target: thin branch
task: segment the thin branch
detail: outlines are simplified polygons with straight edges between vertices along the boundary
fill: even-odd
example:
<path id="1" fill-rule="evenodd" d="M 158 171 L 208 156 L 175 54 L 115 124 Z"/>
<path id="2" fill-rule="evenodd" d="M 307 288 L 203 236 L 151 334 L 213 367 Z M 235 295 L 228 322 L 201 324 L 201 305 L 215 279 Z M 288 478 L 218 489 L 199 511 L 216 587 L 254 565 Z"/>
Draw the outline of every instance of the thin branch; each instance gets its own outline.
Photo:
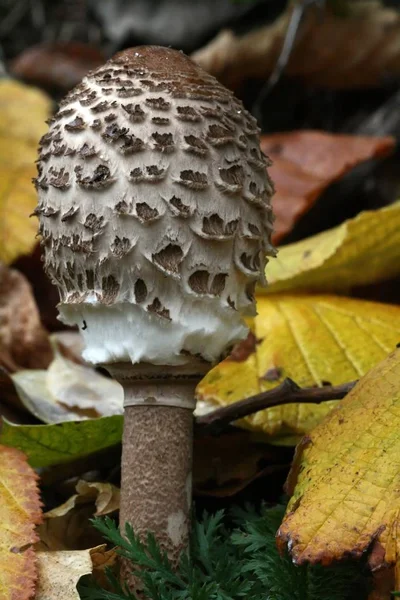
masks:
<path id="1" fill-rule="evenodd" d="M 224 429 L 231 423 L 237 420 L 264 409 L 274 406 L 295 403 L 313 403 L 318 404 L 326 401 L 341 399 L 351 391 L 357 382 L 356 380 L 348 383 L 336 386 L 332 386 L 301 388 L 292 380 L 287 378 L 278 386 L 272 389 L 250 397 L 232 404 L 228 406 L 217 409 L 196 419 L 196 434 L 200 436 L 218 433 Z"/>

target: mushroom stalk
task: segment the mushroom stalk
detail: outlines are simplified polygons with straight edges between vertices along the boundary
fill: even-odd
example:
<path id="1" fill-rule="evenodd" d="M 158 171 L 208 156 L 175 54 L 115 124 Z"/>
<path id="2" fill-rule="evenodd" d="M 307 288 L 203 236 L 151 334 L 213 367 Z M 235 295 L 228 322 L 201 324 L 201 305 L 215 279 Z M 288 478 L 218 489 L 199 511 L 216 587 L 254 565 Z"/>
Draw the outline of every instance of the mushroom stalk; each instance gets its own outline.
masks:
<path id="1" fill-rule="evenodd" d="M 111 375 L 123 385 L 125 410 L 121 475 L 121 487 L 124 492 L 121 497 L 120 526 L 123 532 L 126 523 L 130 523 L 136 534 L 144 538 L 149 531 L 153 533 L 174 566 L 178 564 L 181 553 L 187 549 L 189 540 L 192 482 L 193 414 L 195 406 L 195 387 L 209 368 L 209 363 L 195 359 L 185 365 L 172 367 L 168 366 L 162 367 L 144 363 L 136 365 L 120 363 L 104 365 Z M 131 588 L 134 580 L 129 581 L 129 574 L 125 568 L 124 576 Z"/>

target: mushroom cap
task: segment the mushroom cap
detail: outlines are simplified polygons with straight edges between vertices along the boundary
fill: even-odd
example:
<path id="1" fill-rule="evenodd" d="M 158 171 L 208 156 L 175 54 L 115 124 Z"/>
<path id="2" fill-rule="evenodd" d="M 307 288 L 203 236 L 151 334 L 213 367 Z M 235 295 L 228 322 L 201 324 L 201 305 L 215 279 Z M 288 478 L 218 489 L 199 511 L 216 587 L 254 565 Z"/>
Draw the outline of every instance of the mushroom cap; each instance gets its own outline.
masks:
<path id="1" fill-rule="evenodd" d="M 84 78 L 64 99 L 41 140 L 36 183 L 39 199 L 35 213 L 39 217 L 46 271 L 60 291 L 60 320 L 82 326 L 86 344 L 85 359 L 95 363 L 123 361 L 175 364 L 185 362 L 190 354 L 201 355 L 207 360 L 216 360 L 224 350 L 247 333 L 239 315 L 254 314 L 254 286 L 258 280 L 263 281 L 266 257 L 274 252 L 271 245 L 272 214 L 270 203 L 273 188 L 266 169 L 267 161 L 260 149 L 257 122 L 230 92 L 181 52 L 161 47 L 145 46 L 123 51 Z"/>

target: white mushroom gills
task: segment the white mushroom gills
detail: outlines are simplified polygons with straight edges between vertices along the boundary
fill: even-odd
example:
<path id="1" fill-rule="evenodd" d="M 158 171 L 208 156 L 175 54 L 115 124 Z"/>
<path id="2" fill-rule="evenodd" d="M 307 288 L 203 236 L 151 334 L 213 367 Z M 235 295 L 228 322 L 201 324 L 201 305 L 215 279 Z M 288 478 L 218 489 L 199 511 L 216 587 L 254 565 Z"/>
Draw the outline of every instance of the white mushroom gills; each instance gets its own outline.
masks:
<path id="1" fill-rule="evenodd" d="M 168 410 L 188 410 L 195 383 L 205 370 L 248 332 L 240 316 L 254 314 L 254 285 L 263 280 L 267 256 L 274 253 L 271 243 L 272 217 L 270 200 L 273 190 L 266 168 L 267 162 L 260 149 L 257 122 L 231 93 L 182 53 L 166 48 L 147 46 L 123 51 L 86 77 L 62 102 L 59 110 L 51 120 L 48 133 L 41 139 L 36 184 L 39 200 L 35 213 L 39 218 L 46 271 L 60 291 L 60 320 L 80 327 L 85 338 L 84 358 L 95 364 L 106 364 L 114 374 L 113 363 L 124 364 L 122 382 L 133 381 L 125 373 L 130 364 L 136 388 L 134 402 L 149 405 L 144 396 L 140 402 L 140 381 L 155 377 L 158 386 L 153 405 L 164 404 L 160 374 L 165 370 L 169 383 L 184 378 L 189 382 L 184 405 Z M 185 485 L 191 469 L 179 484 L 185 497 Z M 125 421 L 136 408 L 126 408 Z M 121 512 L 133 525 L 136 518 Z M 122 475 L 122 497 L 127 483 Z M 182 501 L 183 511 L 187 516 L 187 501 Z M 181 506 L 178 501 L 174 514 L 180 514 Z M 181 547 L 188 542 L 185 534 Z"/>

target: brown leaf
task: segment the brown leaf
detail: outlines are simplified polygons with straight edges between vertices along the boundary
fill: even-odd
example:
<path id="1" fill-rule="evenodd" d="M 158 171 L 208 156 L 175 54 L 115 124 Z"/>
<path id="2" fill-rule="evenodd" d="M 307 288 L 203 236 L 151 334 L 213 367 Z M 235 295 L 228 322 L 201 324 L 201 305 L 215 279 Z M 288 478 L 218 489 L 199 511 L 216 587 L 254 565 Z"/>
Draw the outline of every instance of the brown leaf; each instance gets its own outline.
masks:
<path id="1" fill-rule="evenodd" d="M 274 226 L 273 242 L 277 243 L 292 230 L 298 219 L 309 210 L 324 190 L 328 186 L 358 164 L 368 159 L 387 156 L 395 147 L 395 139 L 391 137 L 356 136 L 335 134 L 309 130 L 275 134 L 262 136 L 261 141 L 262 150 L 272 159 L 273 163 L 269 171 L 275 185 L 276 192 L 272 199 L 272 203 L 276 219 Z"/>
<path id="2" fill-rule="evenodd" d="M 96 68 L 104 63 L 105 58 L 99 49 L 90 45 L 78 42 L 59 42 L 57 43 L 44 43 L 29 48 L 22 52 L 11 64 L 10 70 L 14 75 L 38 86 L 66 92 L 78 84 L 89 71 Z"/>
<path id="3" fill-rule="evenodd" d="M 53 354 L 48 334 L 40 322 L 38 311 L 32 295 L 31 287 L 22 275 L 15 270 L 8 268 L 0 263 L 0 364 L 11 373 L 23 368 L 45 368 L 50 364 Z"/>
<path id="4" fill-rule="evenodd" d="M 93 568 L 93 577 L 99 586 L 106 589 L 110 589 L 110 583 L 105 574 L 105 569 L 114 569 L 117 565 L 117 560 L 118 556 L 115 549 L 107 550 L 107 546 L 105 544 L 90 550 Z"/>
<path id="5" fill-rule="evenodd" d="M 308 8 L 298 30 L 294 46 L 285 70 L 285 74 L 298 77 L 308 84 L 332 88 L 347 88 L 379 86 L 386 80 L 399 77 L 400 71 L 400 13 L 394 8 L 385 7 L 380 1 L 361 0 L 357 2 L 346 2 L 346 15 L 334 14 L 329 2 Z M 273 23 L 240 36 L 229 30 L 223 30 L 207 45 L 191 56 L 196 62 L 230 88 L 235 89 L 245 80 L 251 78 L 266 78 L 272 73 L 282 49 L 294 4 L 290 2 L 286 11 Z"/>
<path id="6" fill-rule="evenodd" d="M 71 497 L 63 504 L 44 514 L 44 522 L 38 529 L 40 543 L 36 546 L 41 550 L 57 551 L 62 550 L 81 550 L 95 546 L 101 540 L 101 536 L 93 527 L 89 521 L 94 516 L 104 516 L 119 510 L 120 492 L 117 487 L 108 483 L 82 481 L 77 482 L 76 489 L 77 493 Z"/>
<path id="7" fill-rule="evenodd" d="M 210 436 L 195 439 L 194 450 L 194 493 L 199 496 L 226 497 L 235 495 L 257 479 L 277 471 L 286 471 L 288 460 L 288 454 L 286 449 L 271 446 L 254 440 L 251 433 L 243 431 L 237 431 L 216 437 Z"/>

